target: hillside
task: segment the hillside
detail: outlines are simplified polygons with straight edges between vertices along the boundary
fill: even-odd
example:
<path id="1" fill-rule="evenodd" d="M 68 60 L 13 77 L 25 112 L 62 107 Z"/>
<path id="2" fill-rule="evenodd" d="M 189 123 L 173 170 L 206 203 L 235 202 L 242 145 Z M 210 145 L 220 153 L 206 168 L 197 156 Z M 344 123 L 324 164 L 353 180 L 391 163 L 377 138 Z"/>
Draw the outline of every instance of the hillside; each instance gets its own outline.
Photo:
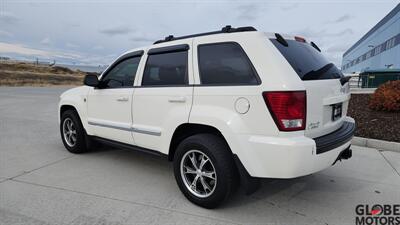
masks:
<path id="1" fill-rule="evenodd" d="M 68 68 L 58 66 L 38 65 L 31 63 L 12 61 L 0 61 L 0 86 L 51 86 L 55 85 L 70 86 L 77 86 L 82 84 L 84 77 L 88 73 L 80 71 L 75 71 Z"/>

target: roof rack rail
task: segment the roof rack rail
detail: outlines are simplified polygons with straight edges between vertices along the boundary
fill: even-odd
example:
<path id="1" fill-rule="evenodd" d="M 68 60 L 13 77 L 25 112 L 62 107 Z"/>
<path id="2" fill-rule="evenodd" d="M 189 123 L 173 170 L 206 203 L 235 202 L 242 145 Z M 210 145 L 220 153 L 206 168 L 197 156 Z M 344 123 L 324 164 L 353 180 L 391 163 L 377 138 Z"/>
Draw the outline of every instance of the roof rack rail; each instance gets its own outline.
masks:
<path id="1" fill-rule="evenodd" d="M 153 44 L 155 44 L 172 41 L 177 40 L 202 36 L 213 35 L 213 34 L 228 33 L 242 32 L 251 31 L 257 31 L 254 27 L 250 26 L 241 27 L 235 28 L 231 27 L 231 25 L 227 25 L 220 30 L 219 31 L 215 31 L 203 33 L 189 35 L 177 37 L 175 37 L 172 35 L 165 37 L 165 39 L 155 41 Z"/>

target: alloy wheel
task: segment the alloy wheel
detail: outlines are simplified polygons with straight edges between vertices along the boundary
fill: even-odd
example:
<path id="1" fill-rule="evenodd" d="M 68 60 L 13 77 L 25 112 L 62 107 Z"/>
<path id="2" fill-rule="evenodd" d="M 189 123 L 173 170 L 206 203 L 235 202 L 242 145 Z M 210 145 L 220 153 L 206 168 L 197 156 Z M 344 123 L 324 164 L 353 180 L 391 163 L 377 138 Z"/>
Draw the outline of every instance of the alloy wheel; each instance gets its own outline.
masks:
<path id="1" fill-rule="evenodd" d="M 71 118 L 66 118 L 63 123 L 63 136 L 65 141 L 69 147 L 73 147 L 76 145 L 77 139 L 77 133 L 75 125 Z"/>
<path id="2" fill-rule="evenodd" d="M 215 190 L 217 184 L 217 180 L 216 171 L 214 166 L 212 162 L 208 156 L 202 152 L 198 150 L 188 150 L 182 158 L 180 165 L 181 176 L 186 187 L 192 194 L 200 198 L 205 198 L 211 195 Z"/>

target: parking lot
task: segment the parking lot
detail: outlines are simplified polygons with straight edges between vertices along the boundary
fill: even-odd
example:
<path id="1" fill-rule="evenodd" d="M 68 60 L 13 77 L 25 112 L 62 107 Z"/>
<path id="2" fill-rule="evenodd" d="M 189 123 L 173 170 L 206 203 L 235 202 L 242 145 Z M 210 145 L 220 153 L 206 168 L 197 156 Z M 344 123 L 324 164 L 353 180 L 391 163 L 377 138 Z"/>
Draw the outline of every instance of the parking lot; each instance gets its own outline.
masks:
<path id="1" fill-rule="evenodd" d="M 395 204 L 400 202 L 400 153 L 391 152 L 353 146 L 353 157 L 319 173 L 300 178 L 288 180 L 267 179 L 262 181 L 262 188 L 252 195 L 246 196 L 240 188 L 232 199 L 218 209 L 208 210 L 191 204 L 180 192 L 175 182 L 171 164 L 164 159 L 134 151 L 112 149 L 107 147 L 84 154 L 76 155 L 67 152 L 60 139 L 57 117 L 57 107 L 59 96 L 66 88 L 38 88 L 24 87 L 18 88 L 0 87 L 0 224 L 71 224 L 75 225 L 144 224 L 309 224 L 355 224 L 355 207 L 359 204 Z"/>

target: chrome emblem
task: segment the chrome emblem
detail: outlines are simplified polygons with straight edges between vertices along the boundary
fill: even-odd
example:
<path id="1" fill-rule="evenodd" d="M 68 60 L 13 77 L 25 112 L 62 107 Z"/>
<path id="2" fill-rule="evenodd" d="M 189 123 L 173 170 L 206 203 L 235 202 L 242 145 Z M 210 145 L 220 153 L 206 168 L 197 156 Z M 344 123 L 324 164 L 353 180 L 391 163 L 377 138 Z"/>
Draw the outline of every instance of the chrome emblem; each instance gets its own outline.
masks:
<path id="1" fill-rule="evenodd" d="M 314 129 L 319 127 L 320 123 L 321 122 L 316 122 L 312 123 L 309 123 L 308 128 L 309 130 Z"/>

